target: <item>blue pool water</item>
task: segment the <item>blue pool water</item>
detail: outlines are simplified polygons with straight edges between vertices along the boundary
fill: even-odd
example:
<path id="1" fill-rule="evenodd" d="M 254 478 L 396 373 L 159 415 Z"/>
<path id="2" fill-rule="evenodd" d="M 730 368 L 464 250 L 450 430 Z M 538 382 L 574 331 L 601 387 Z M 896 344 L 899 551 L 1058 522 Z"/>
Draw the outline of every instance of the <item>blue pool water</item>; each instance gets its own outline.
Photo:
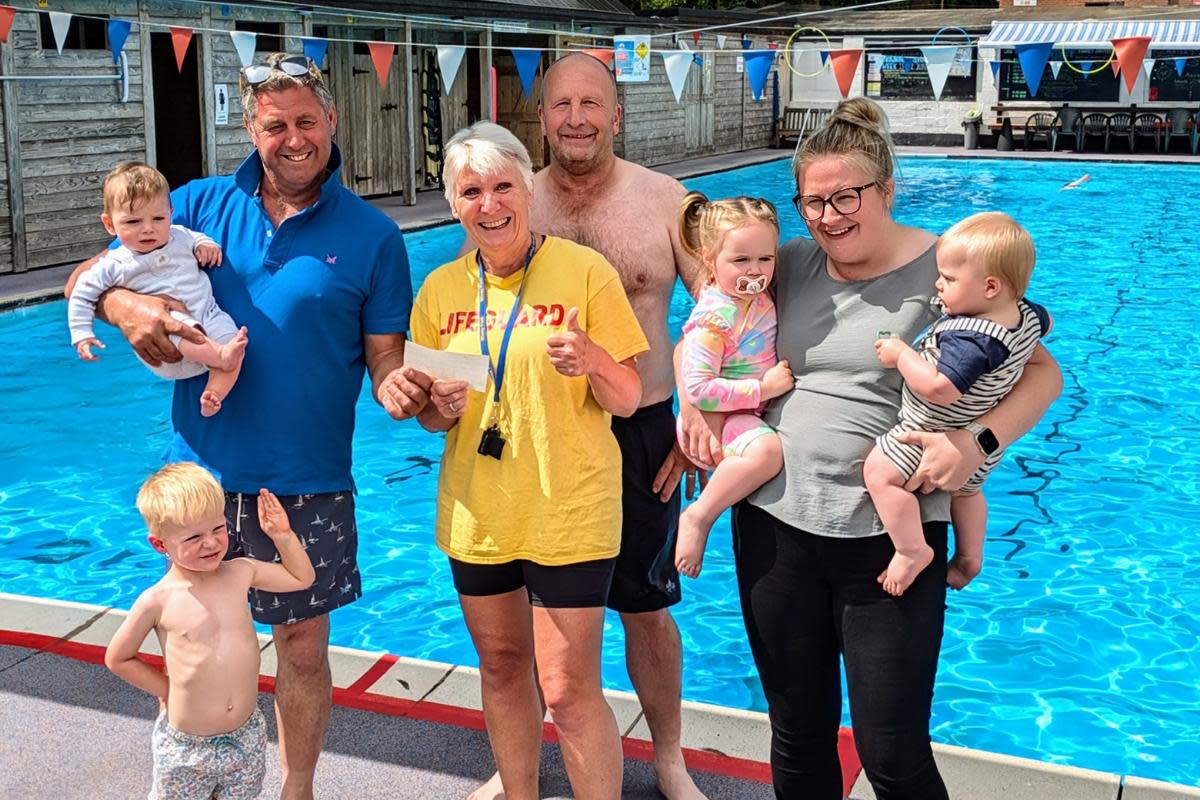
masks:
<path id="1" fill-rule="evenodd" d="M 916 159 L 903 162 L 897 209 L 900 220 L 937 230 L 978 209 L 1006 209 L 1032 230 L 1040 255 L 1030 294 L 1053 311 L 1057 324 L 1048 344 L 1065 371 L 1065 393 L 1033 433 L 1019 443 L 987 485 L 992 518 L 984 572 L 966 591 L 952 595 L 932 726 L 937 741 L 1200 786 L 1200 454 L 1200 316 L 1195 299 L 1200 242 L 1193 198 L 1200 197 L 1200 167 Z M 126 607 L 162 570 L 162 561 L 146 544 L 132 501 L 141 479 L 156 467 L 168 430 L 168 383 L 151 378 L 109 329 L 101 334 L 111 345 L 99 365 L 81 364 L 68 345 L 62 302 L 0 314 L 0 393 L 0 591 Z M 334 643 L 456 663 L 476 663 L 454 596 L 444 557 L 432 546 L 435 476 L 441 441 L 410 423 L 393 423 L 363 395 L 355 446 L 365 599 L 334 615 Z M 740 708 L 765 708 L 740 623 L 726 521 L 717 529 L 701 580 L 687 583 L 677 615 L 685 642 L 685 697 Z M 780 162 L 688 181 L 713 196 L 752 193 L 772 197 L 784 212 L 785 235 L 797 235 L 802 225 L 786 201 L 793 191 L 786 165 Z M 459 248 L 459 228 L 445 227 L 406 235 L 417 281 Z M 627 689 L 619 621 L 610 618 L 604 654 L 606 685 Z M 1059 192 L 1059 186 L 1087 171 L 1093 180 L 1077 191 Z M 678 292 L 671 321 L 677 332 L 689 305 Z"/>

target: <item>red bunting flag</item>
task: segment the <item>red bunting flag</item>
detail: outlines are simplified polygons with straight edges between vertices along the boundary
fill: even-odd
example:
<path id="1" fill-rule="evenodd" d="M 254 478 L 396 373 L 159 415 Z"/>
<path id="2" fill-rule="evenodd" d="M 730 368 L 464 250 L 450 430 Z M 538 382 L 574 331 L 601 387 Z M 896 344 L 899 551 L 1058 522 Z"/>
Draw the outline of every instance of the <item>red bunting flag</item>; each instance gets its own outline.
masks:
<path id="1" fill-rule="evenodd" d="M 0 6 L 0 42 L 7 43 L 9 35 L 13 22 L 16 9 L 9 6 Z"/>
<path id="2" fill-rule="evenodd" d="M 395 49 L 395 43 L 379 42 L 369 42 L 368 45 L 373 66 L 381 88 L 386 88 Z"/>
<path id="3" fill-rule="evenodd" d="M 1152 38 L 1142 35 L 1141 37 L 1129 37 L 1113 39 L 1112 44 L 1120 62 L 1120 68 L 1123 75 L 1128 92 L 1132 93 Z"/>
<path id="4" fill-rule="evenodd" d="M 829 60 L 843 98 L 847 98 L 851 90 L 853 81 L 856 76 L 862 53 L 862 49 L 844 49 L 829 51 Z"/>
<path id="5" fill-rule="evenodd" d="M 193 30 L 186 27 L 168 26 L 171 36 L 178 70 L 181 74 L 183 65 L 193 34 Z"/>
<path id="6" fill-rule="evenodd" d="M 1115 55 L 1110 62 L 1110 66 L 1115 78 L 1120 74 L 1121 69 L 1121 65 L 1119 55 Z"/>
<path id="7" fill-rule="evenodd" d="M 592 56 L 600 60 L 611 68 L 614 56 L 612 48 L 591 48 L 589 49 L 583 49 L 582 52 Z"/>

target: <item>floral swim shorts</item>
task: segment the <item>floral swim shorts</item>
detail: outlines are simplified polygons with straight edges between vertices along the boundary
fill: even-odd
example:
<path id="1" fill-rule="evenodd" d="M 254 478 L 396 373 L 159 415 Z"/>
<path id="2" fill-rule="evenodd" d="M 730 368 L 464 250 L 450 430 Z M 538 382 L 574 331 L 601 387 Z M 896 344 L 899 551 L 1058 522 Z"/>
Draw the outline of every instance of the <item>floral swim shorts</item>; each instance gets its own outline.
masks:
<path id="1" fill-rule="evenodd" d="M 265 773 L 266 723 L 260 710 L 256 707 L 248 720 L 237 729 L 228 733 L 210 736 L 199 736 L 181 732 L 170 725 L 164 711 L 156 721 L 152 737 L 154 761 L 153 785 L 148 800 L 239 800 L 259 797 Z"/>

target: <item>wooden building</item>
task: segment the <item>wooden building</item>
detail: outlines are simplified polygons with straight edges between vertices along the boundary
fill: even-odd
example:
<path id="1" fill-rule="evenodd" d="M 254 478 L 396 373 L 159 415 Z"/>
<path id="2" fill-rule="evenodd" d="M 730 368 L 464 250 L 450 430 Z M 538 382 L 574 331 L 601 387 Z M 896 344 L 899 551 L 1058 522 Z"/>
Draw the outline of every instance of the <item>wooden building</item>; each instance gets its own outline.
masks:
<path id="1" fill-rule="evenodd" d="M 545 163 L 546 152 L 536 113 L 541 69 L 531 99 L 523 95 L 510 47 L 543 48 L 541 68 L 572 47 L 610 45 L 613 34 L 654 34 L 654 49 L 673 49 L 668 24 L 637 18 L 614 0 L 466 0 L 455 4 L 456 18 L 445 17 L 445 7 L 426 2 L 347 2 L 307 9 L 287 3 L 222 4 L 189 0 L 56 0 L 50 10 L 17 10 L 7 42 L 0 45 L 0 115 L 4 157 L 0 164 L 0 274 L 74 262 L 98 252 L 110 239 L 99 223 L 101 181 L 109 169 L 125 160 L 144 160 L 160 168 L 174 186 L 200 176 L 231 173 L 251 149 L 242 124 L 239 93 L 240 60 L 228 31 L 254 31 L 258 52 L 302 52 L 302 36 L 328 39 L 326 76 L 337 102 L 345 184 L 365 196 L 402 194 L 410 204 L 418 191 L 437 186 L 442 144 L 457 130 L 487 116 L 513 129 L 529 148 L 536 165 Z M 622 156 L 649 165 L 769 144 L 778 104 L 778 77 L 773 77 L 761 102 L 753 102 L 744 74 L 737 69 L 740 32 L 730 31 L 728 51 L 702 56 L 704 65 L 691 68 L 683 104 L 675 102 L 660 56 L 653 54 L 649 83 L 618 85 L 626 119 L 615 147 Z M 435 45 L 465 45 L 465 56 L 452 86 L 443 88 Z M 386 86 L 379 85 L 367 45 L 371 41 L 396 43 Z M 107 30 L 110 18 L 134 22 L 117 64 L 110 53 Z M 182 67 L 177 67 L 169 25 L 194 30 Z M 49 11 L 72 14 L 62 53 L 58 53 Z"/>

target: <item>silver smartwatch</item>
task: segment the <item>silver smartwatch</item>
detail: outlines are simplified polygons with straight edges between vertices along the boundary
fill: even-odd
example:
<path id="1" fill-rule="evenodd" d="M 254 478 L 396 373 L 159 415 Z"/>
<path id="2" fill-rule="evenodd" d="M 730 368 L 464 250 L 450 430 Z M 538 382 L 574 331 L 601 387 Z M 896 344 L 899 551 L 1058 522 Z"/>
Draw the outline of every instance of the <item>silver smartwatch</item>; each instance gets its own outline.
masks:
<path id="1" fill-rule="evenodd" d="M 977 445 L 982 453 L 986 456 L 990 456 L 997 452 L 1000 448 L 1000 444 L 997 438 L 991 429 L 977 422 L 970 422 L 964 427 L 973 434 Z"/>

